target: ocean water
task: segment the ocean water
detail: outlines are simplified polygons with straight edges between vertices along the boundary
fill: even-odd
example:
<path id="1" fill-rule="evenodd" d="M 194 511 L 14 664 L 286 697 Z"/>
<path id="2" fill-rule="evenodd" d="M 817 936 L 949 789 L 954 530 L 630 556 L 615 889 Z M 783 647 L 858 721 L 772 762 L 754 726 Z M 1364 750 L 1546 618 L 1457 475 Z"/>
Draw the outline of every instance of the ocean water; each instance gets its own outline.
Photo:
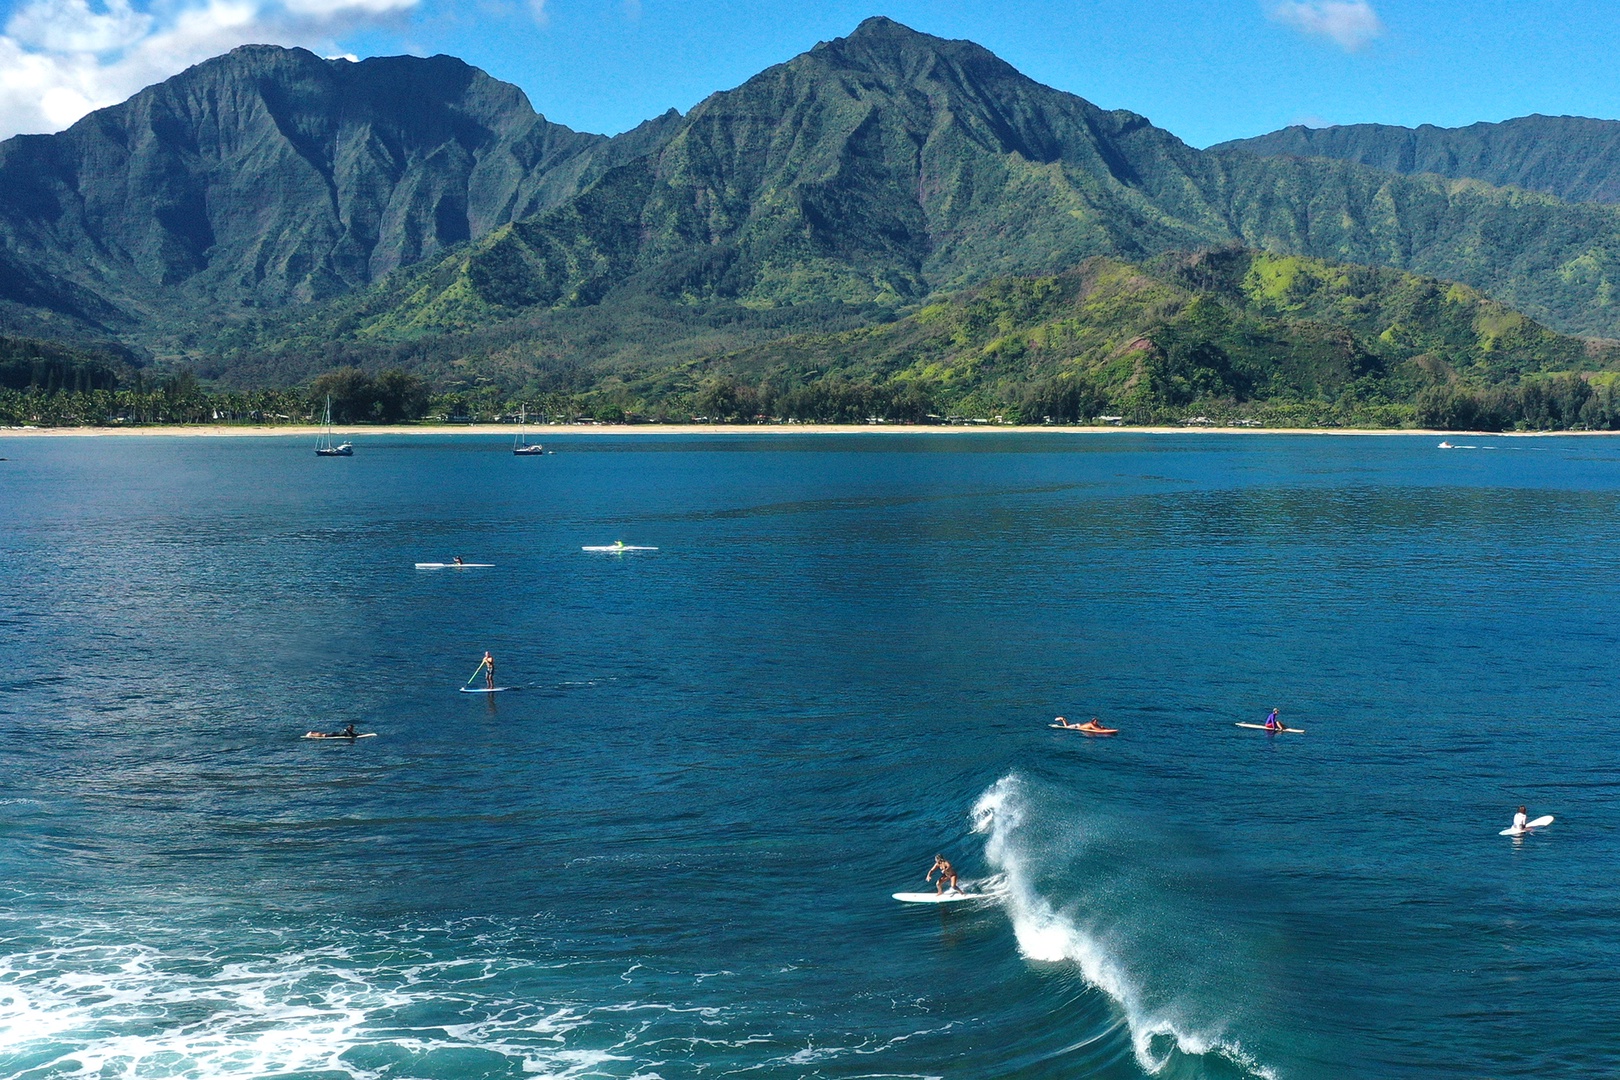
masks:
<path id="1" fill-rule="evenodd" d="M 0 439 L 0 960 L 0 1076 L 29 1078 L 928 1077 L 977 1078 L 1611 1077 L 1620 1074 L 1616 686 L 1620 639 L 1620 443 L 1602 438 L 1483 439 L 1449 452 L 1420 437 L 974 435 L 559 437 L 554 456 L 514 459 L 501 438 L 365 436 L 351 460 L 322 460 L 292 439 Z M 948 908 L 901 905 L 939 851 L 994 897 Z M 512 694 L 457 694 L 487 648 Z M 1498 835 L 1519 803 L 1557 823 L 1520 841 Z M 1274 707 L 1305 735 L 1274 736 L 1233 727 Z M 1048 729 L 1057 713 L 1120 727 L 1113 739 Z M 493 569 L 418 573 L 411 564 L 460 554 Z M 298 736 L 352 722 L 377 739 L 321 743 Z M 584 554 L 619 538 L 657 552 Z"/>

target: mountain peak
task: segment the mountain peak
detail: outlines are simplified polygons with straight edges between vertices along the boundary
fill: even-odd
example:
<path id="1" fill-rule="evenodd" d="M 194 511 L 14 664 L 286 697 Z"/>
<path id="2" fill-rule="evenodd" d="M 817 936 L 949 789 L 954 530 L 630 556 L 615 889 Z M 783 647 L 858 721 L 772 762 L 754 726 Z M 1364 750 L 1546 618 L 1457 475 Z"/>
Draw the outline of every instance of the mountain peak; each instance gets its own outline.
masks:
<path id="1" fill-rule="evenodd" d="M 1014 74 L 1014 69 L 985 48 L 969 41 L 942 38 L 922 32 L 883 16 L 875 16 L 862 21 L 849 36 L 818 44 L 809 54 L 833 60 L 841 65 L 859 69 L 905 75 L 915 72 L 919 62 L 925 63 L 939 56 L 948 56 L 957 61 L 978 64 L 989 63 Z"/>
<path id="2" fill-rule="evenodd" d="M 879 15 L 865 18 L 848 37 L 852 39 L 881 36 L 926 37 L 930 36 L 913 29 L 886 16 Z"/>

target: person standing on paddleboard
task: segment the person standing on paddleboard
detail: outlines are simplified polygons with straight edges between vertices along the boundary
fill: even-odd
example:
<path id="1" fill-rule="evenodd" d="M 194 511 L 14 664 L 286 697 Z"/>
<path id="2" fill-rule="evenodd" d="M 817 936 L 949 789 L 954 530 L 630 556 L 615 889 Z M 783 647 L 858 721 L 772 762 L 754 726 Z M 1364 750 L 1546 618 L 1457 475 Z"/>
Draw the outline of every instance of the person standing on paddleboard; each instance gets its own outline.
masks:
<path id="1" fill-rule="evenodd" d="M 495 687 L 495 663 L 491 652 L 487 650 L 486 651 L 480 665 L 483 669 L 486 677 L 486 688 L 492 691 Z"/>
<path id="2" fill-rule="evenodd" d="M 959 891 L 958 876 L 951 863 L 941 854 L 936 854 L 933 865 L 925 876 L 925 882 L 932 881 L 935 873 L 939 873 L 939 878 L 936 884 L 936 893 L 942 893 L 946 890 L 947 882 L 951 891 Z"/>

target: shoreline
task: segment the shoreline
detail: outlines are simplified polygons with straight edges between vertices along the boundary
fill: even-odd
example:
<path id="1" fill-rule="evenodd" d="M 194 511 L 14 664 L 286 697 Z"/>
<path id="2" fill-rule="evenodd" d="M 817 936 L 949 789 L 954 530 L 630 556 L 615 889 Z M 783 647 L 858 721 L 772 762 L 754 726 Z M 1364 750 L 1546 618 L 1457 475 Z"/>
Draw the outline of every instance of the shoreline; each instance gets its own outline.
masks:
<path id="1" fill-rule="evenodd" d="M 1620 431 L 1550 431 L 1494 432 L 1433 429 L 1325 428 L 1279 428 L 1200 426 L 982 425 L 842 424 L 699 425 L 695 424 L 603 424 L 531 425 L 527 436 L 539 441 L 559 436 L 622 435 L 805 435 L 904 434 L 968 435 L 1045 433 L 1074 436 L 1134 434 L 1162 435 L 1177 434 L 1457 437 L 1480 438 L 1535 438 L 1557 436 L 1614 436 Z M 148 427 L 62 427 L 0 428 L 0 438 L 75 437 L 312 438 L 325 432 L 325 427 L 312 425 L 156 425 Z M 397 436 L 516 436 L 519 428 L 512 424 L 333 426 L 331 434 L 352 438 L 374 435 Z"/>

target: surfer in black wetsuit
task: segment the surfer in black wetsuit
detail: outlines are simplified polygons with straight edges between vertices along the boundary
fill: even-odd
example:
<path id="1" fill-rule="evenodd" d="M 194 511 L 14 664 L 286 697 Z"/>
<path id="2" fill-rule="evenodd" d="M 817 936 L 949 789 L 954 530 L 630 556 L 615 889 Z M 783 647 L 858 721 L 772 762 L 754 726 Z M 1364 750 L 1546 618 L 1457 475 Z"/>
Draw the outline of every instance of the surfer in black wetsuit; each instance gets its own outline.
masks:
<path id="1" fill-rule="evenodd" d="M 453 561 L 456 566 L 464 565 L 464 558 L 458 555 L 453 557 Z"/>
<path id="2" fill-rule="evenodd" d="M 925 876 L 925 881 L 932 881 L 935 873 L 940 874 L 936 886 L 936 893 L 943 893 L 947 886 L 953 891 L 959 891 L 958 876 L 951 863 L 941 854 L 936 854 L 933 865 Z"/>
<path id="3" fill-rule="evenodd" d="M 351 721 L 343 731 L 339 732 L 338 735 L 351 738 L 357 737 L 359 733 Z"/>

